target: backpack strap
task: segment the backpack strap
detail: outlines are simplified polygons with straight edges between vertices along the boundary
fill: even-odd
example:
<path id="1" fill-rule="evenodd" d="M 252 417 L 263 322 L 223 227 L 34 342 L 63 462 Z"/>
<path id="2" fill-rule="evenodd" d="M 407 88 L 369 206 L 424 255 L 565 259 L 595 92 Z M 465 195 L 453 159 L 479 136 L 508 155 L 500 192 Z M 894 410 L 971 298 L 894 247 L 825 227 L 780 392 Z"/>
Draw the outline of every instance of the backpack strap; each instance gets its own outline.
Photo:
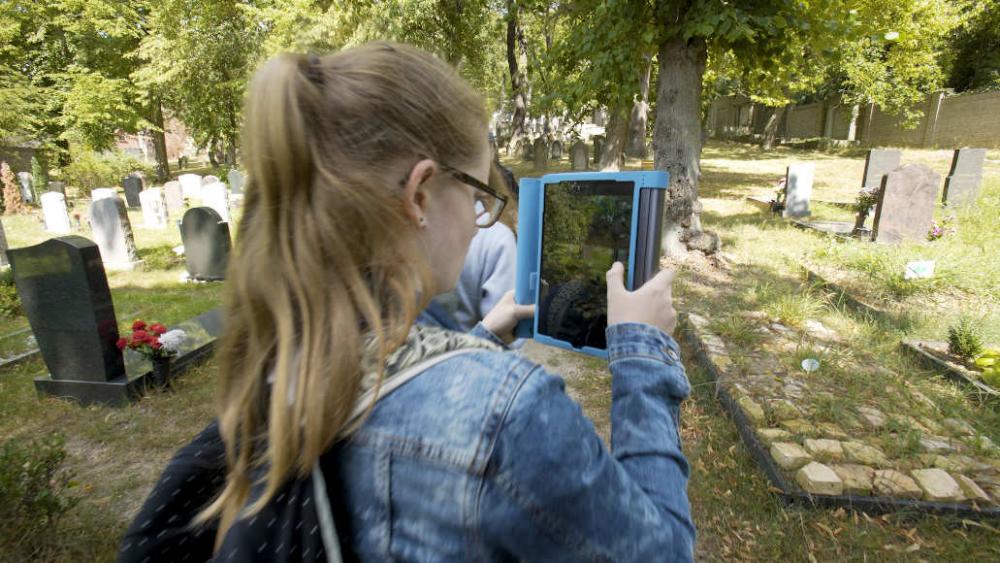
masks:
<path id="1" fill-rule="evenodd" d="M 344 426 L 348 426 L 356 422 L 371 406 L 423 372 L 437 364 L 459 355 L 484 350 L 481 348 L 463 348 L 438 355 L 410 367 L 396 374 L 380 387 L 369 390 L 358 399 L 352 412 Z M 311 474 L 315 499 L 316 510 L 319 521 L 322 540 L 328 563 L 343 563 L 338 536 L 330 504 L 325 480 L 318 459 L 314 464 Z"/>

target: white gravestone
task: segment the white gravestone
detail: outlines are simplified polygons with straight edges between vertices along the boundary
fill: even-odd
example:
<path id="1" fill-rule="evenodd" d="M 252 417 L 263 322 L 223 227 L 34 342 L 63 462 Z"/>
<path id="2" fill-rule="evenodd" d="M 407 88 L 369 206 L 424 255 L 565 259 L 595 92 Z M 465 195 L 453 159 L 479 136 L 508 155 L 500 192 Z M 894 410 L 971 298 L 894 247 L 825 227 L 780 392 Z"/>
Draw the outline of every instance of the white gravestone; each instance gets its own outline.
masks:
<path id="1" fill-rule="evenodd" d="M 40 199 L 46 231 L 56 234 L 64 235 L 71 233 L 71 227 L 70 218 L 68 213 L 64 195 L 57 192 L 46 192 L 40 196 Z"/>
<path id="2" fill-rule="evenodd" d="M 165 197 L 163 191 L 159 188 L 150 188 L 139 193 L 139 197 L 143 215 L 144 227 L 160 229 L 166 228 L 168 223 L 168 212 Z"/>
<path id="3" fill-rule="evenodd" d="M 201 176 L 194 174 L 184 174 L 177 177 L 181 185 L 184 198 L 201 198 L 202 180 Z"/>
<path id="4" fill-rule="evenodd" d="M 117 197 L 117 190 L 114 188 L 98 188 L 91 191 L 92 201 L 97 201 L 103 199 Z"/>
<path id="5" fill-rule="evenodd" d="M 785 199 L 783 217 L 805 217 L 811 214 L 809 206 L 815 171 L 815 164 L 810 162 L 788 166 L 785 187 Z"/>
<path id="6" fill-rule="evenodd" d="M 217 212 L 224 222 L 230 222 L 229 203 L 229 195 L 227 186 L 224 183 L 218 182 L 202 187 L 202 202 L 203 206 L 211 208 Z"/>

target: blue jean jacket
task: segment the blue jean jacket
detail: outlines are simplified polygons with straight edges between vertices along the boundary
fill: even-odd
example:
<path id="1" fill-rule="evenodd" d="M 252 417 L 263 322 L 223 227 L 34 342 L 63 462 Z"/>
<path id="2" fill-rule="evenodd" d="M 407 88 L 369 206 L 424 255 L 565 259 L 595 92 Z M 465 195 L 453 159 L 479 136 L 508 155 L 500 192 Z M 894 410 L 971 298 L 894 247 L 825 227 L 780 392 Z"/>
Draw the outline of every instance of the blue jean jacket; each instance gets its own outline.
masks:
<path id="1" fill-rule="evenodd" d="M 690 392 L 675 340 L 657 329 L 643 324 L 621 324 L 608 327 L 609 366 L 612 373 L 611 448 L 609 452 L 578 405 L 565 394 L 563 381 L 532 362 L 510 352 L 475 351 L 439 363 L 380 401 L 360 429 L 321 459 L 346 557 L 366 561 L 691 561 L 695 534 L 686 489 L 689 471 L 678 437 L 679 404 Z M 285 560 L 289 548 L 284 539 L 292 535 L 269 535 L 275 517 L 266 516 L 233 528 L 249 527 L 228 536 L 216 560 Z M 123 542 L 122 560 L 129 560 L 142 540 L 164 537 L 156 522 L 170 521 L 156 497 L 177 497 L 162 478 L 148 502 L 152 522 L 139 526 L 144 509 Z M 314 529 L 311 490 L 307 479 L 289 484 L 272 514 L 299 514 L 310 519 L 299 533 Z M 471 333 L 498 342 L 480 323 Z M 316 540 L 308 537 L 302 541 L 316 547 Z M 175 537 L 168 544 L 184 543 Z"/>

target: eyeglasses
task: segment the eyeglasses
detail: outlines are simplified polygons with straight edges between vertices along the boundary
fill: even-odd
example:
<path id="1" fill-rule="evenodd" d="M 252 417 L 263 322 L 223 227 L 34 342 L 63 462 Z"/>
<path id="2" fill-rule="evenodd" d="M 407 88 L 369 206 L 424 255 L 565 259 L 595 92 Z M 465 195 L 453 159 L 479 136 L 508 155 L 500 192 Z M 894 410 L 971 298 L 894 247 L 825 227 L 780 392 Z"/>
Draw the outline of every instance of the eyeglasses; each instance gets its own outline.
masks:
<path id="1" fill-rule="evenodd" d="M 501 214 L 507 203 L 507 198 L 486 184 L 466 173 L 444 164 L 440 164 L 441 169 L 456 179 L 476 189 L 474 195 L 475 201 L 476 225 L 480 228 L 487 228 L 493 226 L 499 219 Z M 495 168 L 491 165 L 491 177 L 499 177 Z"/>

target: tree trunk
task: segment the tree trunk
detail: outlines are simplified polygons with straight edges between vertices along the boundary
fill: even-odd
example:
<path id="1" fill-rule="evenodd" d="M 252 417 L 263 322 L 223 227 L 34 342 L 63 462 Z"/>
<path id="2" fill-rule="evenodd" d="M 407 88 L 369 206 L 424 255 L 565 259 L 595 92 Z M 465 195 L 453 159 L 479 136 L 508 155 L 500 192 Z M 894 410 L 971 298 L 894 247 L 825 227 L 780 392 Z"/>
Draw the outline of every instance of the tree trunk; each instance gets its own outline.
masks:
<path id="1" fill-rule="evenodd" d="M 774 146 L 777 136 L 778 129 L 780 125 L 781 121 L 785 114 L 787 106 L 781 106 L 775 110 L 769 119 L 764 129 L 763 136 L 761 143 L 761 147 L 766 150 L 770 150 Z"/>
<path id="2" fill-rule="evenodd" d="M 653 140 L 656 169 L 668 171 L 670 178 L 670 188 L 667 196 L 662 244 L 663 252 L 669 256 L 677 256 L 687 252 L 681 236 L 690 233 L 701 235 L 701 227 L 698 215 L 698 184 L 700 173 L 699 163 L 702 144 L 701 118 L 700 120 L 702 83 L 707 57 L 707 43 L 699 37 L 686 41 L 677 37 L 661 42 L 658 57 L 658 78 L 655 126 Z"/>
<path id="3" fill-rule="evenodd" d="M 509 141 L 509 146 L 513 146 L 513 142 L 524 134 L 524 124 L 526 112 L 526 106 L 524 76 L 519 66 L 518 37 L 521 32 L 518 23 L 518 3 L 514 0 L 507 0 L 507 34 L 506 38 L 507 58 L 511 82 L 511 96 L 514 106 Z"/>
<path id="4" fill-rule="evenodd" d="M 214 137 L 209 143 L 207 151 L 211 167 L 217 167 L 219 164 L 216 158 L 216 151 L 217 141 Z"/>
<path id="5" fill-rule="evenodd" d="M 634 103 L 630 119 L 630 132 L 625 154 L 634 158 L 648 158 L 648 149 L 646 141 L 646 136 L 650 79 L 652 67 L 652 57 L 647 54 L 645 69 L 640 78 L 640 97 Z"/>
<path id="6" fill-rule="evenodd" d="M 157 165 L 157 180 L 162 183 L 168 181 L 170 172 L 166 144 L 163 114 L 161 100 L 157 97 L 153 101 L 151 122 L 158 128 L 152 132 L 154 148 Z"/>
<path id="7" fill-rule="evenodd" d="M 629 109 L 626 105 L 622 107 L 613 108 L 608 124 L 605 130 L 605 139 L 599 159 L 599 169 L 603 171 L 618 171 L 624 166 L 625 148 L 629 134 Z"/>

